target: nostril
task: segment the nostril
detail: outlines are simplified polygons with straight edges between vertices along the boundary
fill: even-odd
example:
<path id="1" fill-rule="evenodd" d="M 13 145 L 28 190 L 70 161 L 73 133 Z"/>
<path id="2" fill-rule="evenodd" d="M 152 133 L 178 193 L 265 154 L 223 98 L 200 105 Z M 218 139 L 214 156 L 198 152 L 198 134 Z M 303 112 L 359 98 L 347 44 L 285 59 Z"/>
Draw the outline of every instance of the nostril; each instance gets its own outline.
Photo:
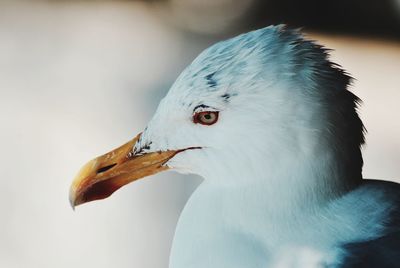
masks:
<path id="1" fill-rule="evenodd" d="M 117 164 L 115 163 L 113 164 L 99 168 L 97 171 L 97 174 L 104 172 L 112 168 Z"/>

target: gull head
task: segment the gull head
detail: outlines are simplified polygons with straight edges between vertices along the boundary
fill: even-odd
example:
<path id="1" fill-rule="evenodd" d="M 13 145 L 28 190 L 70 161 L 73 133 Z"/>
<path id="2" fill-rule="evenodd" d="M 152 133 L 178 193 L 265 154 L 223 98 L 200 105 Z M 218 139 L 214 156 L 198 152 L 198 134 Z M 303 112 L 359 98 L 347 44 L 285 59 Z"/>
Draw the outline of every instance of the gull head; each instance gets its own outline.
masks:
<path id="1" fill-rule="evenodd" d="M 363 125 L 356 112 L 358 98 L 346 89 L 351 79 L 339 66 L 331 62 L 326 49 L 312 41 L 305 39 L 300 32 L 278 25 L 250 32 L 216 44 L 205 50 L 182 72 L 160 104 L 154 116 L 142 133 L 126 144 L 89 162 L 84 166 L 71 186 L 70 199 L 73 206 L 90 201 L 107 197 L 120 187 L 134 180 L 168 169 L 184 173 L 198 174 L 208 181 L 221 186 L 265 183 L 278 188 L 280 178 L 287 177 L 291 184 L 298 180 L 304 185 L 306 180 L 323 185 L 329 180 L 338 185 L 344 180 L 350 183 L 361 178 L 362 161 L 360 147 L 363 142 Z"/>

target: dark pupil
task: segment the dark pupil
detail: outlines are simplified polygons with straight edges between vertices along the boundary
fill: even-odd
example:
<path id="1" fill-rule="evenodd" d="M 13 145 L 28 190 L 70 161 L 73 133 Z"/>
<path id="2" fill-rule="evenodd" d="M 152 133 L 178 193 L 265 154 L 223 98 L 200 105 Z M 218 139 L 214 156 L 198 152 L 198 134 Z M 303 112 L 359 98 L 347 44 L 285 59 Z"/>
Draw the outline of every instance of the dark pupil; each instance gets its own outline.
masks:
<path id="1" fill-rule="evenodd" d="M 211 114 L 205 114 L 204 117 L 204 119 L 208 120 L 212 119 L 212 118 Z"/>

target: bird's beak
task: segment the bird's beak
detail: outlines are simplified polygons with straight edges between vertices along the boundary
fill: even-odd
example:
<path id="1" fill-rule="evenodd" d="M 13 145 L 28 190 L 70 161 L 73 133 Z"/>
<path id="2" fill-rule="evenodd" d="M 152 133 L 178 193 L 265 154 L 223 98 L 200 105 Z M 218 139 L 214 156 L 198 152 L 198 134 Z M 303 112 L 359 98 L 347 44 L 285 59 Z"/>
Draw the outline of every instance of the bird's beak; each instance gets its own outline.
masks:
<path id="1" fill-rule="evenodd" d="M 160 152 L 155 152 L 138 155 L 134 155 L 132 151 L 141 134 L 139 134 L 134 139 L 110 152 L 92 160 L 83 166 L 71 185 L 70 192 L 70 202 L 73 208 L 78 205 L 92 201 L 106 198 L 123 186 L 136 180 L 168 169 L 168 167 L 164 164 L 182 150 L 172 150 Z"/>

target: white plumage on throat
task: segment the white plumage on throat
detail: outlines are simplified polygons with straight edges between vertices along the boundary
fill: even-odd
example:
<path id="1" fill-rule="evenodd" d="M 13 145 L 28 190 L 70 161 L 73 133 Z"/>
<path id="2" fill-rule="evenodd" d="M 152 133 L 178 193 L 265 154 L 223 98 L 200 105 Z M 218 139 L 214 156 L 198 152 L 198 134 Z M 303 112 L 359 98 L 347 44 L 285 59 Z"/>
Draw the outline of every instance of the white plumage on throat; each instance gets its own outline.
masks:
<path id="1" fill-rule="evenodd" d="M 326 50 L 313 42 L 305 40 L 297 31 L 285 29 L 282 25 L 254 31 L 217 44 L 207 49 L 184 70 L 161 103 L 156 113 L 136 145 L 136 149 L 143 148 L 150 152 L 184 148 L 196 146 L 203 149 L 186 151 L 177 155 L 168 162 L 168 166 L 181 172 L 198 174 L 203 177 L 204 181 L 189 200 L 180 218 L 171 255 L 171 268 L 230 267 L 299 267 L 303 266 L 284 266 L 292 260 L 285 255 L 302 252 L 315 256 L 315 264 L 337 262 L 339 252 L 332 251 L 337 240 L 352 239 L 369 231 L 373 237 L 380 229 L 372 223 L 358 230 L 348 222 L 357 221 L 357 215 L 338 209 L 336 214 L 331 211 L 337 207 L 345 207 L 356 200 L 340 197 L 357 186 L 361 181 L 362 161 L 360 147 L 363 142 L 363 126 L 356 112 L 357 98 L 347 90 L 350 79 L 341 68 L 330 62 Z M 215 125 L 207 126 L 192 123 L 192 114 L 203 110 L 219 111 L 219 120 Z M 194 254 L 203 259 L 193 263 Z M 330 226 L 331 221 L 345 228 Z M 295 262 L 300 262 L 301 258 L 296 258 Z"/>

